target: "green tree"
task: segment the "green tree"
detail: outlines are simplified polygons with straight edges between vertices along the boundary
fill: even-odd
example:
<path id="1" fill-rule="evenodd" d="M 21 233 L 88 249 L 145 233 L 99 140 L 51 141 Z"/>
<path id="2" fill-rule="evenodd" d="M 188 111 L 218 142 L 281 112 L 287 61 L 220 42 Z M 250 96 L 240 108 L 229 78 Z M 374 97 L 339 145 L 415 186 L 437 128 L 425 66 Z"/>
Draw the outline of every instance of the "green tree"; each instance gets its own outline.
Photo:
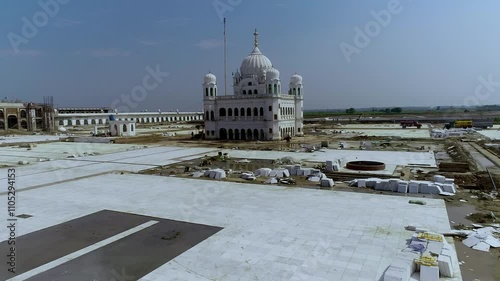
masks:
<path id="1" fill-rule="evenodd" d="M 353 114 L 357 111 L 353 108 L 349 108 L 348 110 L 347 108 L 345 112 L 348 114 Z"/>
<path id="2" fill-rule="evenodd" d="M 402 108 L 400 107 L 395 107 L 391 109 L 391 112 L 396 113 L 401 113 L 402 112 Z"/>

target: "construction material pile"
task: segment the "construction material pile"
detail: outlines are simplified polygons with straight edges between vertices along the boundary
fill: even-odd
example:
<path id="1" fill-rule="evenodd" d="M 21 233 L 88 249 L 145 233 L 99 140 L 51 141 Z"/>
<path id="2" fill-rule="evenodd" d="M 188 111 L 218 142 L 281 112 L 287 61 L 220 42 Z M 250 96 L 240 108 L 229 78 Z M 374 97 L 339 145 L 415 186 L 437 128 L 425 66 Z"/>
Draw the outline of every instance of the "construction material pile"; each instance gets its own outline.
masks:
<path id="1" fill-rule="evenodd" d="M 443 235 L 437 233 L 433 233 L 413 226 L 408 226 L 407 230 L 415 231 L 406 249 L 396 256 L 395 260 L 387 269 L 384 274 L 382 281 L 400 281 L 415 280 L 438 281 L 442 277 L 451 278 L 455 276 L 455 270 L 459 270 L 458 265 L 453 263 L 456 254 L 453 248 L 445 239 Z"/>
<path id="2" fill-rule="evenodd" d="M 227 176 L 225 170 L 221 169 L 211 169 L 209 170 L 201 171 L 193 173 L 193 177 L 198 178 L 203 176 L 215 179 L 219 179 L 226 178 Z"/>
<path id="3" fill-rule="evenodd" d="M 455 195 L 457 186 L 454 183 L 454 179 L 446 178 L 444 176 L 436 175 L 434 177 L 434 181 L 418 181 L 414 180 L 406 181 L 398 179 L 382 179 L 378 178 L 356 179 L 349 182 L 349 186 L 355 186 L 363 188 L 365 187 L 372 188 L 379 191 L 389 191 L 401 193 L 419 194 L 417 193 L 426 194 L 438 194 L 448 196 Z"/>

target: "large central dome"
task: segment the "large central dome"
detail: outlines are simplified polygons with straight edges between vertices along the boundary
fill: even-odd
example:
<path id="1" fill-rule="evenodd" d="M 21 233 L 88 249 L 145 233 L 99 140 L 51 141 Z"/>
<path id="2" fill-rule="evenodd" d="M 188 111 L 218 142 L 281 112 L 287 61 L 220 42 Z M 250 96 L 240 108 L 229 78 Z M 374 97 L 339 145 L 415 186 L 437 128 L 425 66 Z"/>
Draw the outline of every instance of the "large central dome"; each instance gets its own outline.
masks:
<path id="1" fill-rule="evenodd" d="M 253 51 L 245 58 L 241 64 L 240 69 L 242 76 L 253 75 L 259 75 L 263 70 L 267 70 L 272 68 L 272 64 L 270 60 L 264 55 L 260 51 L 258 47 L 255 47 Z"/>
<path id="2" fill-rule="evenodd" d="M 251 75 L 259 75 L 264 72 L 264 73 L 269 69 L 273 68 L 271 61 L 265 56 L 261 52 L 258 47 L 258 34 L 256 29 L 254 35 L 255 36 L 254 47 L 253 51 L 245 58 L 241 64 L 240 69 L 241 74 L 243 77 Z"/>

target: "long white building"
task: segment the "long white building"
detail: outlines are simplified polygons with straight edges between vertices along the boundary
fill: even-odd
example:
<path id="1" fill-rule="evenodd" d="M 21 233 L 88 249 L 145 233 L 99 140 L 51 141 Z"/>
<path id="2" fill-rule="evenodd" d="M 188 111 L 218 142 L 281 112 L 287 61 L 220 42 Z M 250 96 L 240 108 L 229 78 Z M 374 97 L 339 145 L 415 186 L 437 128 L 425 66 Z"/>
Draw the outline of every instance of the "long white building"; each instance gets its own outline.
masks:
<path id="1" fill-rule="evenodd" d="M 254 50 L 241 62 L 240 70 L 233 74 L 233 82 L 234 94 L 225 96 L 218 94 L 216 76 L 211 73 L 205 74 L 203 86 L 205 121 L 205 138 L 210 139 L 251 140 L 279 140 L 288 136 L 292 137 L 303 134 L 303 90 L 302 77 L 296 74 L 291 77 L 287 94 L 282 93 L 281 82 L 278 70 L 274 68 L 271 62 L 258 48 L 258 34 L 255 30 Z"/>

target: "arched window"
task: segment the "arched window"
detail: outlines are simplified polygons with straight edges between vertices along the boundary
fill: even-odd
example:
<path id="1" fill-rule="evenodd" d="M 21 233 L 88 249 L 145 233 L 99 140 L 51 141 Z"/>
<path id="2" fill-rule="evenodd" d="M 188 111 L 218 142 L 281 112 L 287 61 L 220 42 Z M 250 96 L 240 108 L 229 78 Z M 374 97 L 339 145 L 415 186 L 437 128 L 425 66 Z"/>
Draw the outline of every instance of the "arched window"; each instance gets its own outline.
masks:
<path id="1" fill-rule="evenodd" d="M 247 108 L 247 114 L 245 115 L 249 116 L 252 116 L 251 108 Z"/>
<path id="2" fill-rule="evenodd" d="M 238 108 L 235 108 L 234 111 L 234 116 L 239 116 Z"/>
<path id="3" fill-rule="evenodd" d="M 264 111 L 263 107 L 260 107 L 260 116 L 263 116 L 264 115 Z"/>
<path id="4" fill-rule="evenodd" d="M 241 116 L 245 116 L 245 109 L 243 108 L 240 109 L 240 114 Z"/>
<path id="5" fill-rule="evenodd" d="M 248 82 L 248 86 L 252 86 L 252 82 Z"/>
<path id="6" fill-rule="evenodd" d="M 208 88 L 205 88 L 205 93 L 207 97 L 209 95 Z"/>
<path id="7" fill-rule="evenodd" d="M 214 90 L 214 94 L 216 97 L 217 93 L 217 88 L 215 88 Z"/>
<path id="8" fill-rule="evenodd" d="M 131 132 L 135 131 L 134 130 L 134 126 L 135 125 L 131 124 Z"/>
<path id="9" fill-rule="evenodd" d="M 253 110 L 253 116 L 258 116 L 259 114 L 257 113 L 259 113 L 257 108 L 255 107 Z"/>
<path id="10" fill-rule="evenodd" d="M 213 121 L 215 120 L 214 113 L 214 111 L 211 111 L 210 116 L 211 114 L 210 118 L 211 116 L 210 120 Z"/>
<path id="11" fill-rule="evenodd" d="M 213 96 L 213 88 L 210 88 L 210 96 Z"/>
<path id="12" fill-rule="evenodd" d="M 232 116 L 232 108 L 229 108 L 228 111 L 228 116 Z"/>
<path id="13" fill-rule="evenodd" d="M 126 124 L 123 124 L 123 132 L 127 132 L 127 128 Z"/>
<path id="14" fill-rule="evenodd" d="M 254 94 L 258 94 L 258 92 L 256 88 L 254 91 Z"/>
<path id="15" fill-rule="evenodd" d="M 27 115 L 25 110 L 21 110 L 21 115 L 20 113 L 21 117 L 22 118 L 27 118 Z"/>
<path id="16" fill-rule="evenodd" d="M 277 84 L 274 84 L 274 93 L 278 93 Z"/>
<path id="17" fill-rule="evenodd" d="M 301 90 L 299 87 L 297 90 L 298 91 L 298 95 L 302 94 L 301 93 L 300 89 Z"/>
<path id="18" fill-rule="evenodd" d="M 219 116 L 221 117 L 225 117 L 226 115 L 226 109 L 224 108 L 220 108 L 219 111 Z"/>
<path id="19" fill-rule="evenodd" d="M 246 90 L 243 90 L 243 95 L 246 95 Z"/>
<path id="20" fill-rule="evenodd" d="M 272 86 L 270 83 L 268 86 L 268 93 L 272 93 Z"/>
<path id="21" fill-rule="evenodd" d="M 293 88 L 293 95 L 296 95 L 296 88 Z"/>

